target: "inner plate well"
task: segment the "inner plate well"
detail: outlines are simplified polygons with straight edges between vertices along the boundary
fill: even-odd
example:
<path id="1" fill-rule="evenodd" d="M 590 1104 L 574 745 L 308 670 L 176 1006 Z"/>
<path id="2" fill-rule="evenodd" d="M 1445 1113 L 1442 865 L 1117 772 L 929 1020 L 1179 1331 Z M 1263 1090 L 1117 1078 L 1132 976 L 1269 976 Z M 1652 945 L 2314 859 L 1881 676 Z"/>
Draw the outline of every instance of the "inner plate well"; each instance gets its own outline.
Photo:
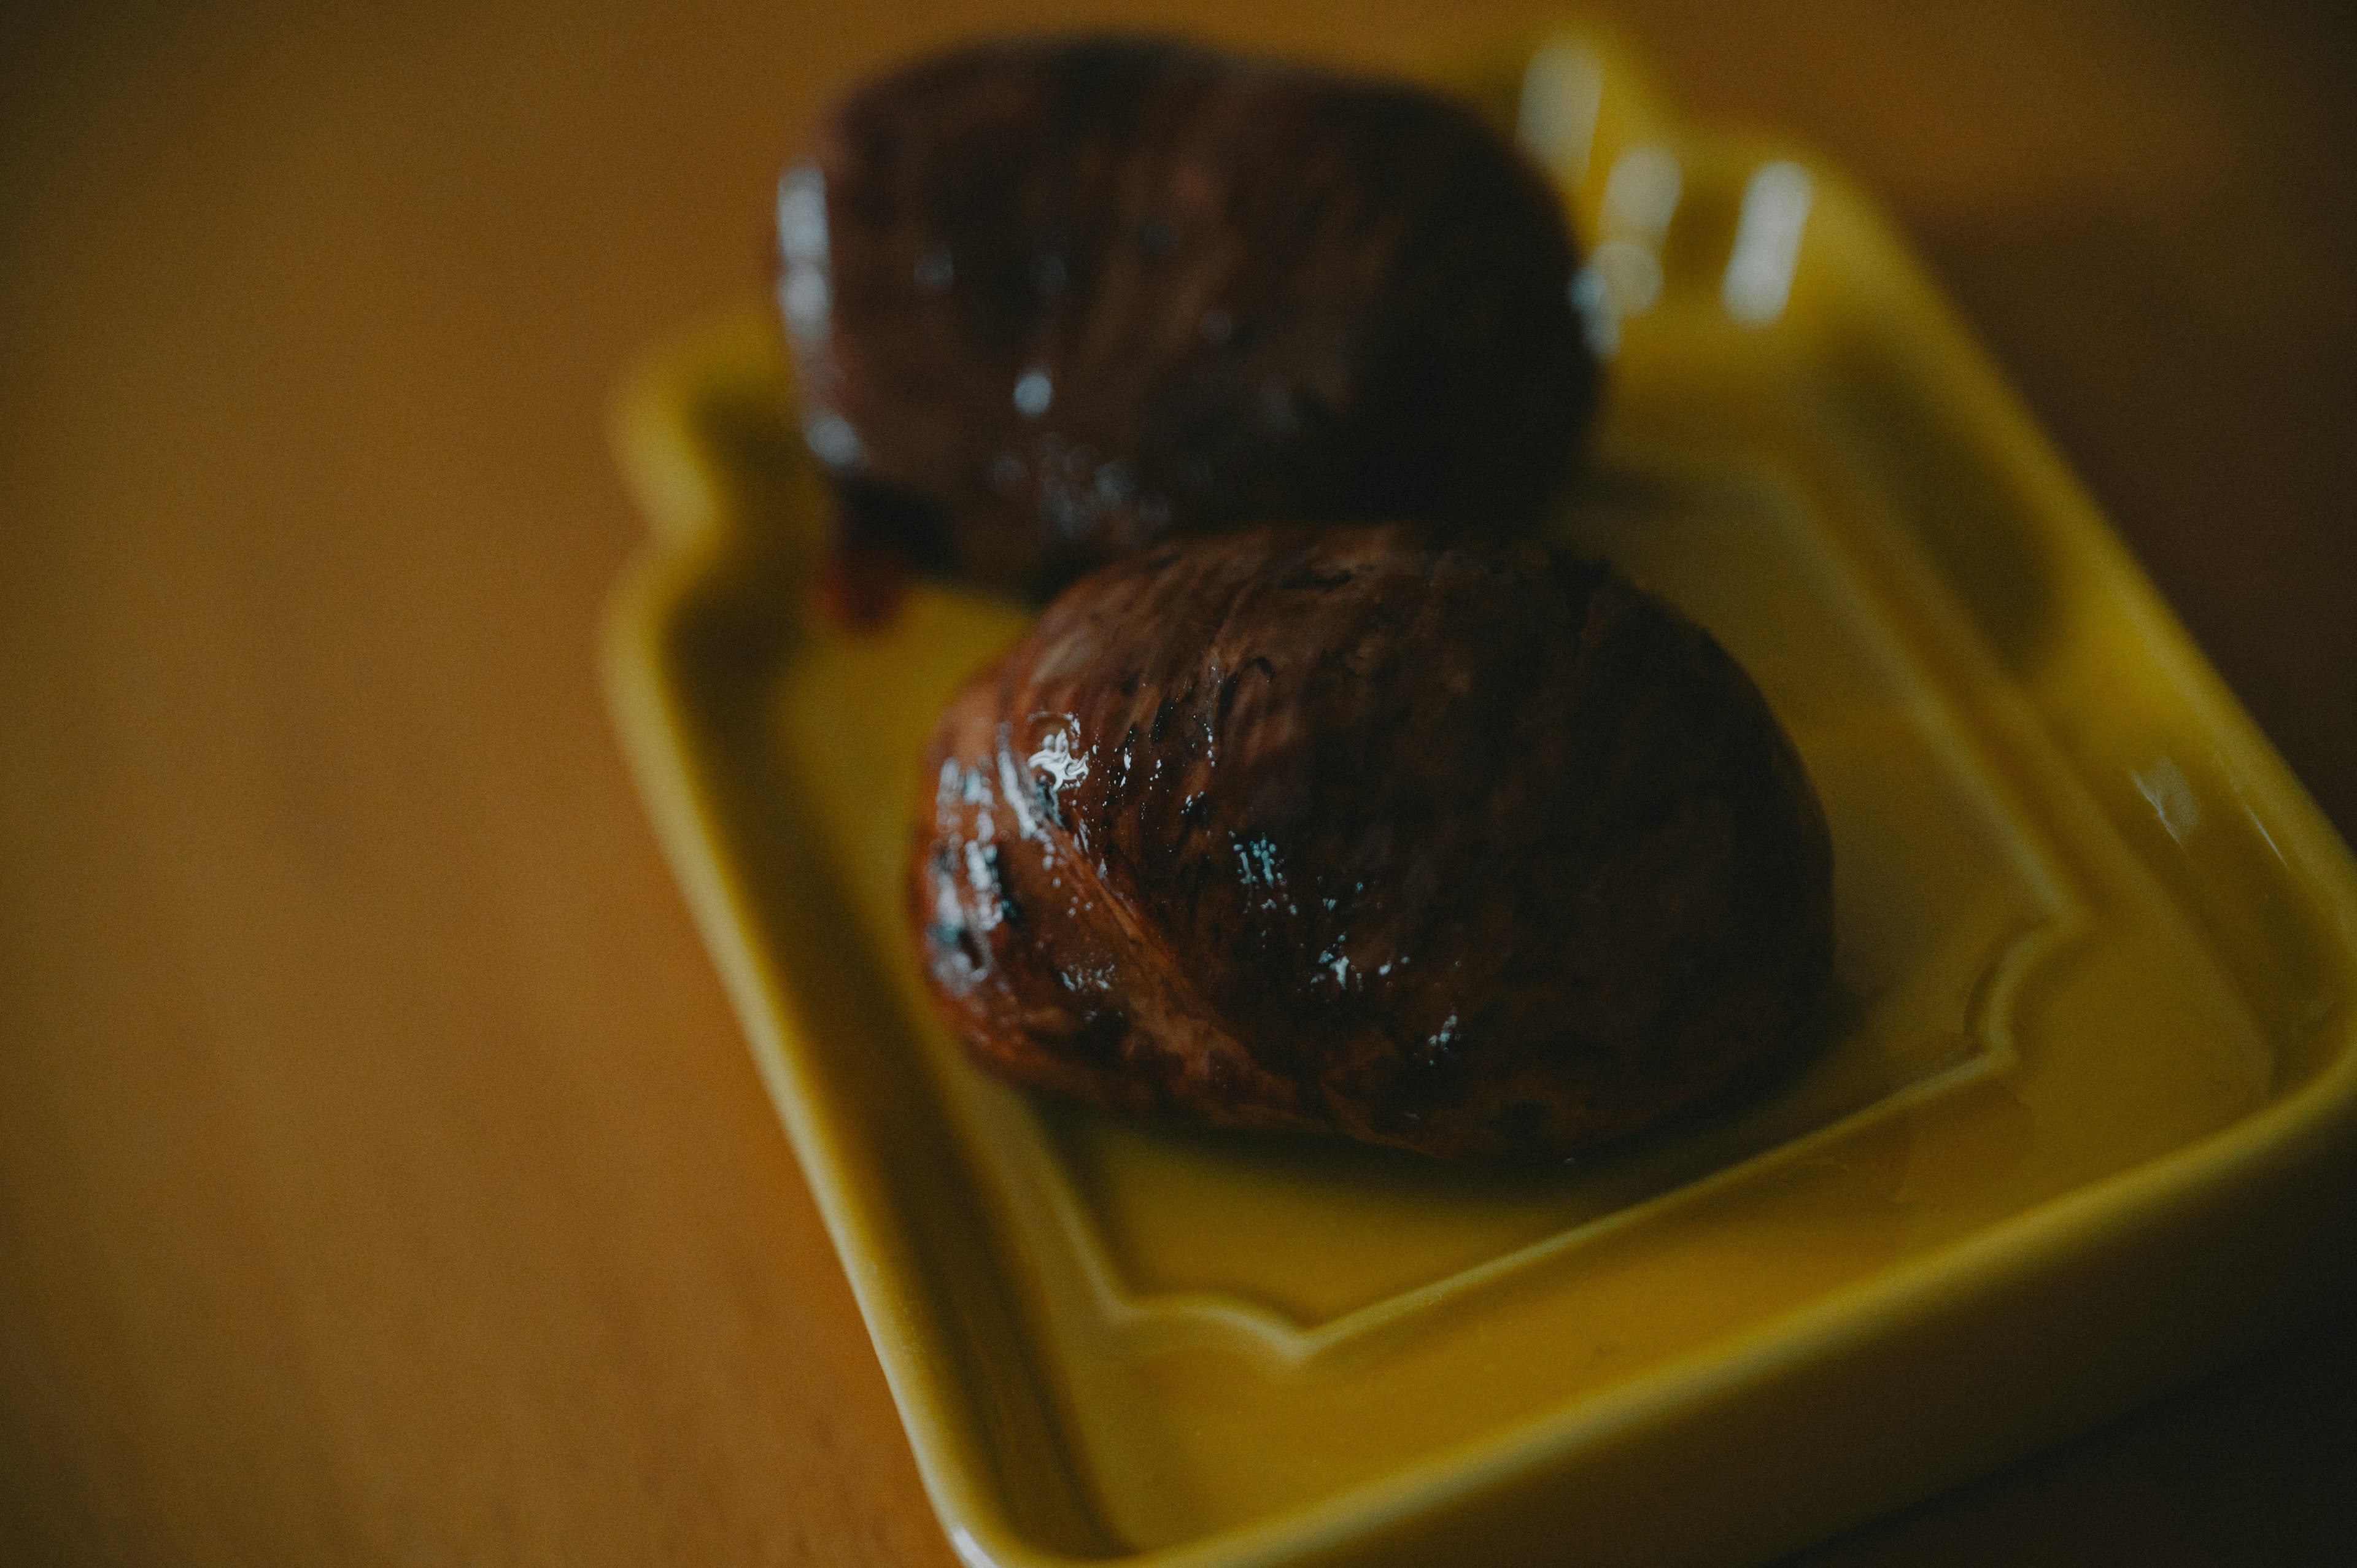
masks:
<path id="1" fill-rule="evenodd" d="M 1800 1079 L 1748 1112 L 1541 1174 L 1463 1171 L 1351 1144 L 1153 1128 L 1063 1106 L 990 1119 L 992 1165 L 1026 1166 L 1025 1187 L 1049 1196 L 1065 1228 L 1042 1238 L 1132 1312 L 1201 1313 L 1266 1339 L 1263 1349 L 1295 1359 L 1332 1343 L 1388 1303 L 1506 1264 L 1536 1247 L 1557 1251 L 1633 1208 L 1860 1115 L 1978 1079 L 2009 1062 L 2018 982 L 2077 918 L 2078 902 L 2005 800 L 1857 582 L 1844 576 L 1803 498 L 1771 473 L 1701 467 L 1691 458 L 1598 474 L 1565 530 L 1587 553 L 1608 554 L 1699 618 L 1754 671 L 1803 751 L 1835 831 L 1838 983 L 1816 1027 L 1824 1044 Z M 878 734 L 886 712 L 921 722 L 985 650 L 1014 629 L 987 607 L 930 595 L 881 639 L 822 639 L 783 682 L 778 705 L 782 744 L 812 799 L 828 803 L 842 870 L 876 949 L 902 961 L 909 942 L 901 891 L 914 765 L 926 728 Z M 873 706 L 865 727 L 844 706 L 875 693 L 888 666 L 909 700 Z M 941 1073 L 954 1084 L 966 1071 L 934 1036 Z M 911 1027 L 935 1034 L 910 977 Z M 847 754 L 844 736 L 863 731 L 861 752 Z"/>

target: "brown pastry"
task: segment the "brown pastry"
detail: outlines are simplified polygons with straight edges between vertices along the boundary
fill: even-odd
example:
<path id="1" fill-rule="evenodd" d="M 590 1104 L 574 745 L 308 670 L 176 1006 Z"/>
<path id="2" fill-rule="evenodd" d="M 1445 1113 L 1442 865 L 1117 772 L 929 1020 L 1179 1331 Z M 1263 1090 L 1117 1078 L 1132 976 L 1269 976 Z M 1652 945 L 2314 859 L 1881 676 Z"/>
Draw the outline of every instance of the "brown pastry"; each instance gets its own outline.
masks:
<path id="1" fill-rule="evenodd" d="M 1040 597 L 1090 567 L 1164 541 L 1262 519 L 1411 517 L 1434 521 L 1453 539 L 1507 539 L 1538 521 L 1564 476 L 1596 398 L 1597 371 L 1567 297 L 1575 261 L 1555 197 L 1539 176 L 1465 108 L 1420 91 L 1129 38 L 983 44 L 903 69 L 853 93 L 780 186 L 779 297 L 798 367 L 806 440 L 835 481 L 845 548 Z"/>
<path id="2" fill-rule="evenodd" d="M 1491 553 L 1430 547 L 1404 528 L 1253 531 L 1168 546 L 1101 570 L 1060 596 L 1021 644 L 967 688 L 942 714 L 926 761 L 908 893 L 920 957 L 941 1011 L 977 1059 L 1011 1079 L 1111 1107 L 1234 1126 L 1326 1130 L 1442 1156 L 1563 1155 L 1627 1134 L 1772 1075 L 1801 1048 L 1798 1026 L 1830 972 L 1830 849 L 1823 814 L 1792 748 L 1749 678 L 1707 634 L 1609 569 L 1533 544 Z"/>

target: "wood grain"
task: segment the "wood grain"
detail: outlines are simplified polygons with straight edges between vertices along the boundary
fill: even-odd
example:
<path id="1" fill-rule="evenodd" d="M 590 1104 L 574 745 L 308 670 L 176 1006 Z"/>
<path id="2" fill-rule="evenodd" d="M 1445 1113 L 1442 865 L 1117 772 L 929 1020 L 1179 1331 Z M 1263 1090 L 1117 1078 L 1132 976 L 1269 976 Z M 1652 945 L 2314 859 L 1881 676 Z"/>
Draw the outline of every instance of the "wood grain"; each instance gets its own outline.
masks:
<path id="1" fill-rule="evenodd" d="M 775 164 L 836 84 L 909 48 L 977 28 L 1118 16 L 1372 64 L 1402 59 L 1451 19 L 1425 3 L 808 5 L 308 7 L 243 1 L 212 7 L 14 8 L 0 24 L 0 1563 L 949 1563 L 847 1290 L 621 768 L 593 679 L 597 611 L 638 532 L 603 448 L 606 389 L 641 344 L 758 282 Z M 2357 826 L 2357 166 L 2351 27 L 2321 8 L 1770 0 L 1632 0 L 1615 16 L 1695 113 L 1793 131 L 1887 199 L 2195 632 L 2345 832 Z M 2357 1320 L 2346 1320 L 2200 1391 L 1808 1555 L 1810 1564 L 2313 1563 L 2357 1528 Z"/>

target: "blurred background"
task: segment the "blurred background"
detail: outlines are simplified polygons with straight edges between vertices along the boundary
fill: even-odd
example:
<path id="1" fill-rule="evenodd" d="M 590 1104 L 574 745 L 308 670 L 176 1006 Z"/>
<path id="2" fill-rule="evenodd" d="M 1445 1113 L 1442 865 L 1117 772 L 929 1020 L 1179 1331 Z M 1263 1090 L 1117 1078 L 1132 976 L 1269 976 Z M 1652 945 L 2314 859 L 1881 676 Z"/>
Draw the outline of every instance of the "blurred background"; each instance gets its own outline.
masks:
<path id="1" fill-rule="evenodd" d="M 640 533 L 605 448 L 608 388 L 648 342 L 763 286 L 777 165 L 835 89 L 903 53 L 982 29 L 1117 22 L 1380 68 L 1458 29 L 1548 15 L 1488 3 L 726 5 L 57 5 L 0 8 L 0 1563 L 334 1562 L 949 1563 L 841 1274 L 624 773 L 595 682 L 598 607 Z M 2192 632 L 2346 836 L 2357 828 L 2357 24 L 2321 4 L 1608 0 L 1600 5 L 1695 118 L 1786 132 L 1847 168 L 1885 202 Z M 1807 1564 L 2326 1563 L 2357 1539 L 2357 1320 L 2346 1319 L 2163 1406 L 1806 1554 Z"/>

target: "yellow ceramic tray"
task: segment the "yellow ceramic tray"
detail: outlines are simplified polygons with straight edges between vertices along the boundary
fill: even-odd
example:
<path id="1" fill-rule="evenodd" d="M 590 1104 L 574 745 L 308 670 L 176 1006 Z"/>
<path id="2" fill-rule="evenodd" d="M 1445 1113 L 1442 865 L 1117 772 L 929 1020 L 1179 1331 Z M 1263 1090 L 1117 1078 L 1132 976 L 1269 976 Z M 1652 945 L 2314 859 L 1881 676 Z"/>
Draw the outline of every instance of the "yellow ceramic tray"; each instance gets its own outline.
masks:
<path id="1" fill-rule="evenodd" d="M 619 440 L 655 539 L 617 592 L 606 643 L 612 702 L 644 791 L 842 1254 L 944 1528 L 970 1564 L 1732 1563 L 1756 1561 L 1934 1490 L 2129 1407 L 2357 1296 L 2357 883 L 2348 854 L 2198 655 L 1885 225 L 1823 166 L 1672 124 L 1614 51 L 1567 34 L 1462 77 L 1555 170 L 1595 262 L 1585 282 L 1616 355 L 1596 469 L 1559 526 L 1675 599 L 1745 660 L 1795 737 L 1826 803 L 1836 848 L 1838 1003 L 1815 1069 L 1745 1115 L 1542 1176 L 1441 1171 L 1376 1152 L 1144 1129 L 1032 1102 L 967 1069 L 930 1018 L 899 925 L 897 889 L 917 750 L 941 702 L 1022 623 L 1007 607 L 926 591 L 881 635 L 844 636 L 808 612 L 821 507 L 786 416 L 787 371 L 763 312 L 719 323 L 658 355 L 624 392 Z"/>

